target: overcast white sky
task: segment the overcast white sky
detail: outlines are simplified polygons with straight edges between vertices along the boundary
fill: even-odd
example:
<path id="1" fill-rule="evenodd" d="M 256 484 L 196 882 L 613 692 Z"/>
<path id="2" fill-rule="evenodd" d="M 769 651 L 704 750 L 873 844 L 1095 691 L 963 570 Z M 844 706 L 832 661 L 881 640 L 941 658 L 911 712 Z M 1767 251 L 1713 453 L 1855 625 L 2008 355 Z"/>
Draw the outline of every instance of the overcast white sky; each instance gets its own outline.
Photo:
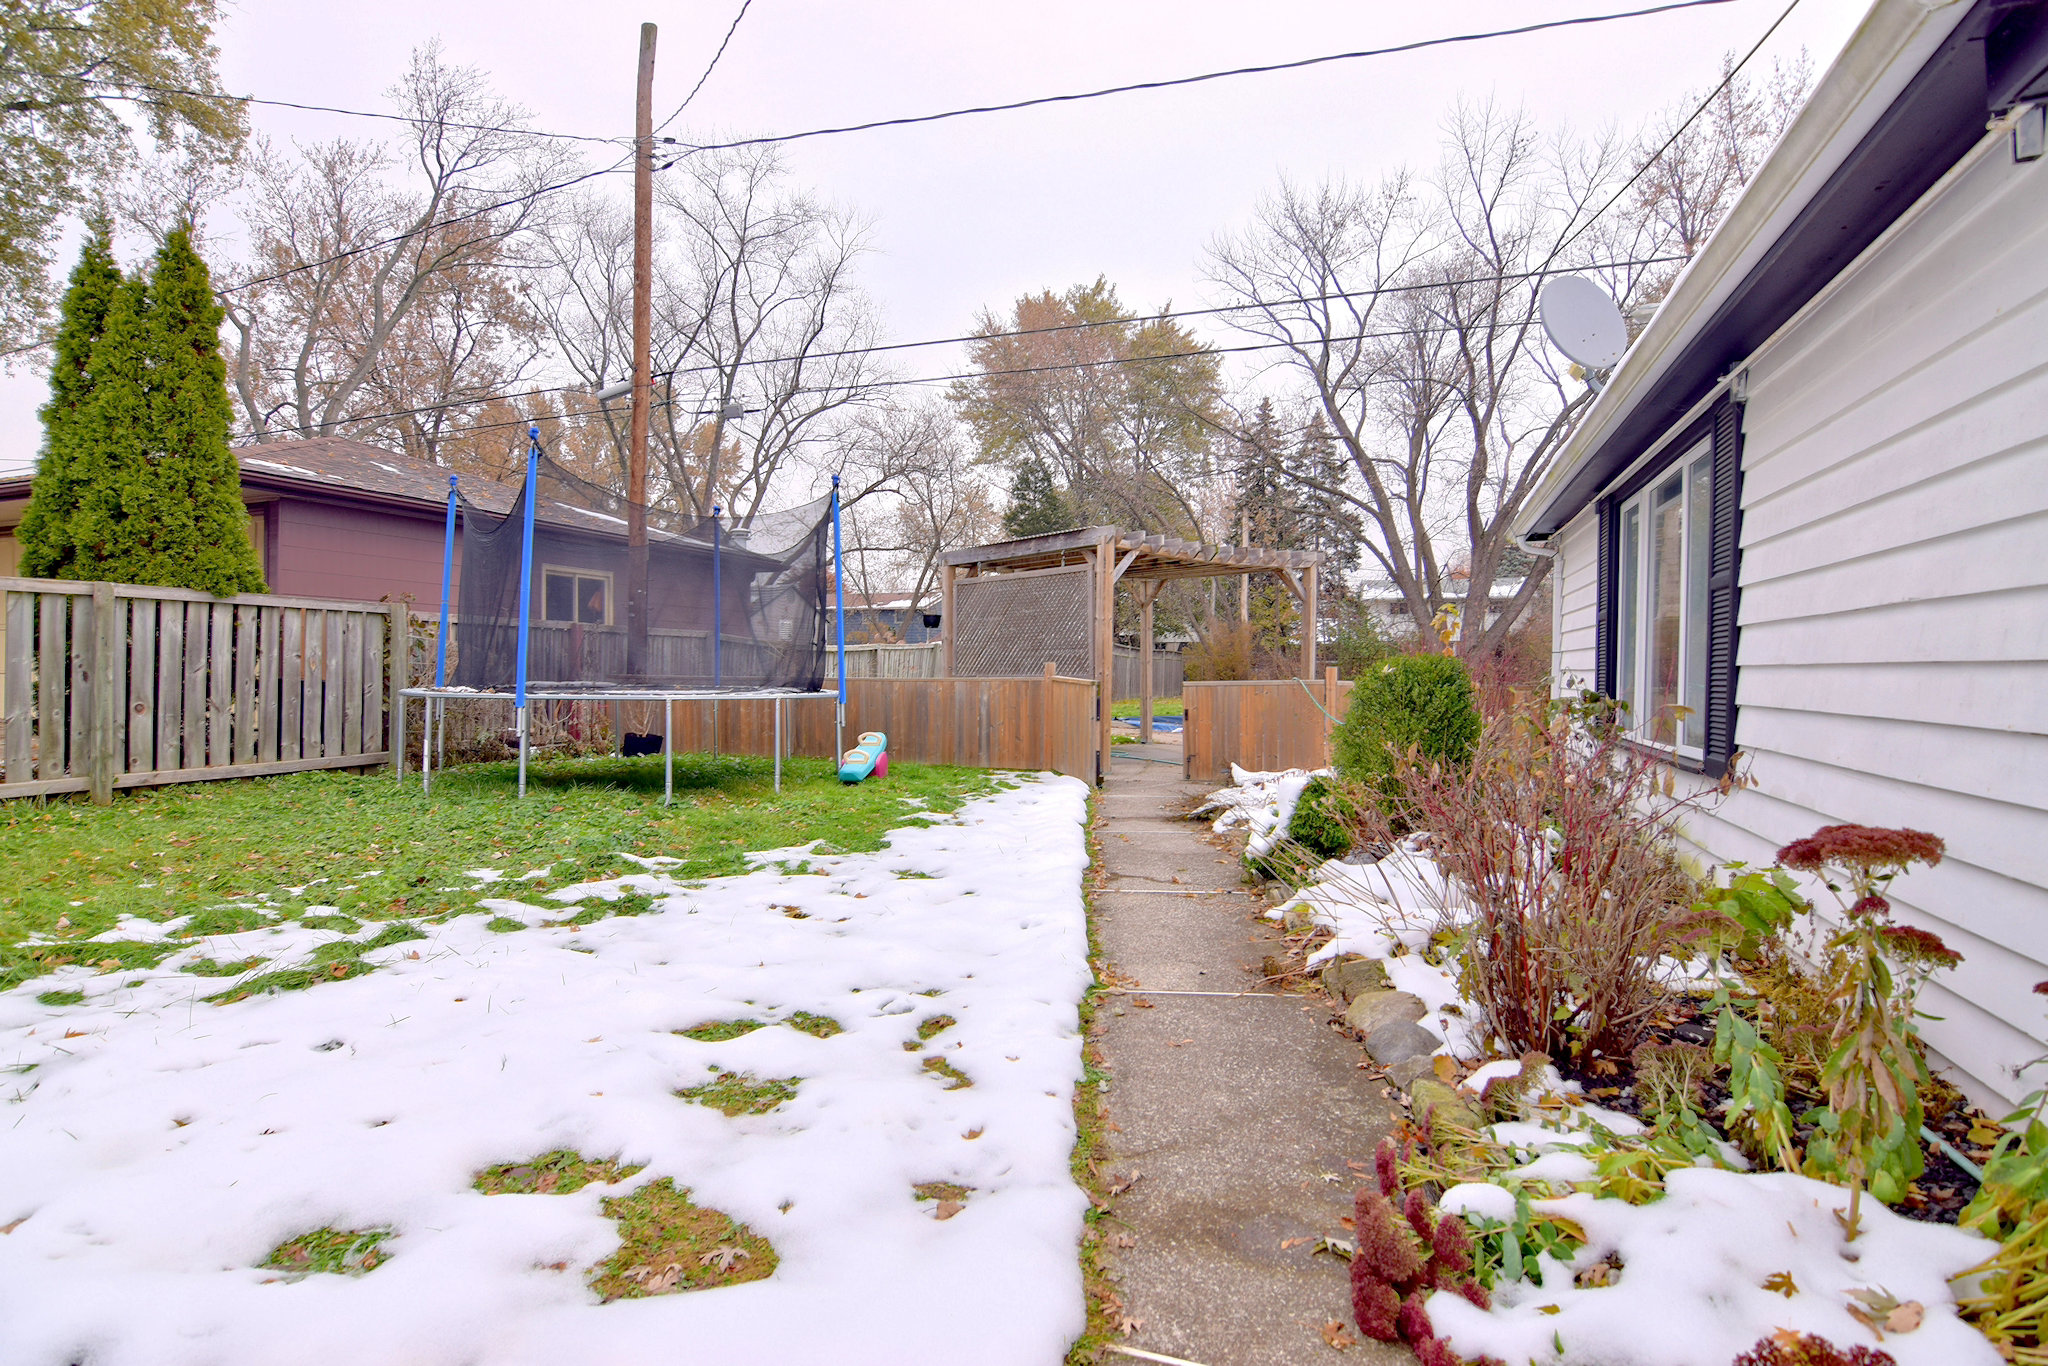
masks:
<path id="1" fill-rule="evenodd" d="M 875 248 L 864 276 L 895 340 L 959 334 L 984 305 L 1000 310 L 1022 292 L 1110 277 L 1130 307 L 1200 304 L 1200 250 L 1218 230 L 1238 226 L 1279 176 L 1369 178 L 1432 158 L 1442 112 L 1462 93 L 1523 102 L 1547 124 L 1628 125 L 1717 79 L 1723 52 L 1747 50 L 1782 9 L 1782 0 L 1741 0 L 1678 13 L 1060 106 L 793 143 L 787 155 L 798 181 L 871 219 Z M 1401 43 L 1414 39 L 1636 7 L 1630 0 L 1464 0 L 1428 5 L 1380 0 L 980 0 L 756 0 L 679 131 L 690 137 L 784 132 Z M 377 110 L 415 45 L 438 35 L 451 59 L 479 67 L 548 129 L 630 136 L 639 22 L 659 23 L 656 106 L 665 115 L 697 80 L 740 0 L 672 4 L 615 0 L 353 0 L 347 5 L 226 0 L 219 38 L 224 88 L 239 93 Z M 1757 61 L 1809 51 L 1819 75 L 1866 11 L 1864 0 L 1803 0 Z M 40 437 L 41 374 L 0 377 L 0 470 L 30 464 Z M 252 126 L 276 138 L 377 137 L 374 121 L 255 108 Z M 902 361 L 911 373 L 945 373 L 959 356 L 933 349 Z"/>

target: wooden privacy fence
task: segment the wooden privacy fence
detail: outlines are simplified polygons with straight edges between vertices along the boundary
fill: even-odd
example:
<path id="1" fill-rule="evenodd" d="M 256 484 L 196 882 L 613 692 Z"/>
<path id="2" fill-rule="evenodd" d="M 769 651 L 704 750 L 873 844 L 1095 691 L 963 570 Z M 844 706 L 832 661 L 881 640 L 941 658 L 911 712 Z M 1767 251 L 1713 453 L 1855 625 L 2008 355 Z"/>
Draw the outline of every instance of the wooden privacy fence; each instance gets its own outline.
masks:
<path id="1" fill-rule="evenodd" d="M 1232 763 L 1251 771 L 1324 768 L 1330 761 L 1330 733 L 1348 705 L 1352 682 L 1338 680 L 1335 669 L 1327 669 L 1321 682 L 1296 679 L 1231 682 L 1188 682 L 1184 689 L 1184 776 L 1190 780 L 1228 782 Z"/>
<path id="2" fill-rule="evenodd" d="M 190 590 L 0 577 L 0 660 L 0 798 L 86 791 L 105 802 L 115 789 L 313 769 L 379 765 L 392 759 L 388 722 L 402 676 L 407 622 L 404 606 L 253 595 L 220 598 Z"/>
<path id="3" fill-rule="evenodd" d="M 1183 696 L 1185 660 L 1178 652 L 1155 650 L 1153 657 L 1153 683 L 1152 694 L 1155 699 Z M 1142 666 L 1140 652 L 1133 647 L 1117 646 L 1114 653 L 1114 702 L 1141 697 Z"/>
<path id="4" fill-rule="evenodd" d="M 888 734 L 891 759 L 969 767 L 1052 771 L 1097 781 L 1095 681 L 1048 674 L 1030 678 L 848 679 L 847 744 L 863 731 L 878 730 Z M 763 756 L 774 753 L 774 702 L 750 700 L 676 702 L 673 706 L 672 747 L 678 752 L 713 751 Z M 834 692 L 784 700 L 784 754 L 824 758 L 834 756 Z M 661 733 L 662 704 L 628 703 L 627 728 Z"/>
<path id="5" fill-rule="evenodd" d="M 920 644 L 851 644 L 846 648 L 848 680 L 860 678 L 935 678 L 944 674 L 943 641 L 934 641 Z M 824 662 L 824 676 L 829 685 L 836 686 L 837 671 L 836 652 L 828 647 Z"/>

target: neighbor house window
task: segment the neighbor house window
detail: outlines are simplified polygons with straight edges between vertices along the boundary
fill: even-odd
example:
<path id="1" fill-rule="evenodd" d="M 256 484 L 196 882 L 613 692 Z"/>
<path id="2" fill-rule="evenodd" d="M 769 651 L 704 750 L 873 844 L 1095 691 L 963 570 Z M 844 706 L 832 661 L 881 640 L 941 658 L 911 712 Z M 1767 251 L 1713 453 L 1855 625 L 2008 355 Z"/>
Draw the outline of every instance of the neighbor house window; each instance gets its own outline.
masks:
<path id="1" fill-rule="evenodd" d="M 1600 503 L 1597 649 L 1601 690 L 1626 706 L 1625 724 L 1633 740 L 1670 751 L 1677 760 L 1719 775 L 1733 755 L 1741 410 L 1726 400 L 1670 445 L 1668 454 L 1628 478 Z"/>
<path id="2" fill-rule="evenodd" d="M 550 568 L 543 569 L 543 620 L 550 622 L 603 626 L 609 624 L 612 579 L 610 574 L 594 571 Z"/>

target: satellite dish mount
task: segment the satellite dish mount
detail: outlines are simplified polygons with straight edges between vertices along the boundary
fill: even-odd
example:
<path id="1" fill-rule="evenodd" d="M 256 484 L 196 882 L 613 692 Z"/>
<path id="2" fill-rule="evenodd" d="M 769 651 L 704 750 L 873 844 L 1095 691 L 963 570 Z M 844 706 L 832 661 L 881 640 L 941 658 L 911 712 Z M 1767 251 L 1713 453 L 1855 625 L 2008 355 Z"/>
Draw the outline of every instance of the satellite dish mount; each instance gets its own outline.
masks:
<path id="1" fill-rule="evenodd" d="M 1583 369 L 1588 384 L 1597 391 L 1628 348 L 1626 325 L 1618 305 L 1597 283 L 1583 276 L 1557 276 L 1546 282 L 1539 295 L 1539 309 L 1545 331 L 1552 345 Z"/>

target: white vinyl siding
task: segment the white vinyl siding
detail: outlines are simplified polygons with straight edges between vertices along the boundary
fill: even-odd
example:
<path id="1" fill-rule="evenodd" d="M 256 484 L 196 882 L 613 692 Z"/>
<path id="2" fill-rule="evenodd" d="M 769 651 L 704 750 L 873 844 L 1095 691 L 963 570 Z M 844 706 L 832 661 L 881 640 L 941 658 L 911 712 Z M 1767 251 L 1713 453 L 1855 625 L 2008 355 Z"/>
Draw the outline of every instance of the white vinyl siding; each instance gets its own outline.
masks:
<path id="1" fill-rule="evenodd" d="M 1924 828 L 1948 841 L 1946 862 L 1900 880 L 1893 898 L 1903 917 L 1939 932 L 1966 960 L 1924 995 L 1924 1036 L 1977 1099 L 2015 1099 L 2043 1079 L 2016 1070 L 2048 1050 L 2048 1003 L 2029 989 L 2048 976 L 2048 162 L 2018 164 L 1992 147 L 1854 264 L 1824 297 L 1751 362 L 1744 425 L 1736 741 L 1755 783 L 1688 821 L 1687 836 L 1707 857 L 1764 862 L 1781 844 L 1835 821 Z M 1593 676 L 1594 515 L 1589 508 L 1564 530 L 1559 558 L 1559 671 Z"/>

